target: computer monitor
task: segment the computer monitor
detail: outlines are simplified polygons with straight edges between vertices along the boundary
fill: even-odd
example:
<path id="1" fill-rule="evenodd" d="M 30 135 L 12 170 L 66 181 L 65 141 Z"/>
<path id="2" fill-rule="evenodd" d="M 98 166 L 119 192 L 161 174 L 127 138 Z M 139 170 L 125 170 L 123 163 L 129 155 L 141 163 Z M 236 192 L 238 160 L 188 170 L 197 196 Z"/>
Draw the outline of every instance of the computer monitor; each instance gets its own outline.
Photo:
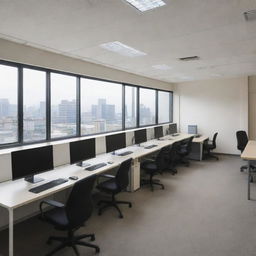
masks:
<path id="1" fill-rule="evenodd" d="M 71 142 L 70 145 L 70 163 L 73 164 L 77 163 L 80 166 L 82 166 L 82 162 L 88 159 L 93 158 L 96 156 L 95 142 L 95 138 L 91 138 L 93 139 L 89 139 Z"/>
<path id="2" fill-rule="evenodd" d="M 197 125 L 188 125 L 188 134 L 197 134 Z"/>
<path id="3" fill-rule="evenodd" d="M 157 126 L 159 127 L 154 127 L 155 137 L 155 138 L 159 139 L 157 138 L 163 137 L 163 127 L 161 126 Z"/>
<path id="4" fill-rule="evenodd" d="M 175 123 L 171 124 L 169 126 L 169 134 L 172 134 L 177 133 L 177 124 Z"/>
<path id="5" fill-rule="evenodd" d="M 35 183 L 39 182 L 43 180 L 44 179 L 33 176 L 40 173 L 51 170 L 54 168 L 53 163 L 53 147 L 51 146 L 46 146 L 42 147 L 30 149 L 25 150 L 15 151 L 11 153 L 12 167 L 12 178 L 13 180 L 21 178 L 25 178 L 25 180 L 31 183 Z"/>
<path id="6" fill-rule="evenodd" d="M 147 141 L 147 133 L 146 129 L 140 129 L 142 130 L 137 130 L 134 132 L 135 138 L 135 144 L 139 144 Z"/>
<path id="7" fill-rule="evenodd" d="M 124 133 L 118 133 L 120 134 L 110 135 L 106 136 L 106 151 L 107 153 L 112 152 L 119 149 L 127 147 L 126 146 L 126 134 Z"/>

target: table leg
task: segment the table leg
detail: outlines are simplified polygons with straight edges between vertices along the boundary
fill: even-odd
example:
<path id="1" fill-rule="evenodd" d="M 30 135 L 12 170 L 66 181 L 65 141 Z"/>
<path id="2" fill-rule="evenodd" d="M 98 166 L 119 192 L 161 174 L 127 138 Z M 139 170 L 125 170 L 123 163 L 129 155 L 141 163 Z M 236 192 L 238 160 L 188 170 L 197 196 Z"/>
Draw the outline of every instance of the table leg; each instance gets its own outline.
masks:
<path id="1" fill-rule="evenodd" d="M 248 161 L 248 200 L 250 200 L 250 189 L 251 175 L 250 161 Z"/>
<path id="2" fill-rule="evenodd" d="M 13 256 L 14 255 L 13 248 L 13 242 L 14 234 L 13 229 L 14 225 L 13 214 L 13 209 L 9 209 L 9 256 Z"/>

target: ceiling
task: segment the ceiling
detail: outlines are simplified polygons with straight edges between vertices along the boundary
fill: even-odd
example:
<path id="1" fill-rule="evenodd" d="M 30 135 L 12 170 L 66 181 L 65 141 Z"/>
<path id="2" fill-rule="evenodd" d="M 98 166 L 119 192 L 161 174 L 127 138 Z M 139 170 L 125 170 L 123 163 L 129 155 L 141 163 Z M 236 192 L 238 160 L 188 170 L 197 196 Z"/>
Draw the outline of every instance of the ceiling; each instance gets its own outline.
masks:
<path id="1" fill-rule="evenodd" d="M 243 12 L 256 9 L 256 0 L 164 0 L 167 5 L 142 13 L 133 8 L 123 0 L 25 0 L 0 0 L 0 37 L 73 57 L 156 79 L 169 82 L 176 82 L 224 77 L 231 77 L 256 74 L 256 20 L 247 22 L 243 16 Z M 147 55 L 134 58 L 126 57 L 103 49 L 98 45 L 112 41 L 118 41 L 148 54 Z M 195 61 L 181 62 L 177 58 L 196 55 L 201 58 Z M 156 70 L 151 66 L 165 64 L 171 66 L 172 70 Z"/>

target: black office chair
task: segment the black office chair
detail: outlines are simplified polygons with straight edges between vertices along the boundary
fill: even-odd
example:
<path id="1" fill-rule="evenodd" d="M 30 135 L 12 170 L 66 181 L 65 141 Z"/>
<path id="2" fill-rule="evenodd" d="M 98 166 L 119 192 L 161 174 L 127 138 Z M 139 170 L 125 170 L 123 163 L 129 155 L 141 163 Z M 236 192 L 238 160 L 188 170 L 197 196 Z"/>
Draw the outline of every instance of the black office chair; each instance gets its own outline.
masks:
<path id="1" fill-rule="evenodd" d="M 168 171 L 169 171 L 174 175 L 178 173 L 177 168 L 176 170 L 176 165 L 178 161 L 178 151 L 180 146 L 180 142 L 176 142 L 174 143 L 170 146 L 169 153 L 169 166 Z"/>
<path id="2" fill-rule="evenodd" d="M 203 151 L 207 153 L 204 154 L 204 157 L 216 158 L 214 159 L 219 160 L 219 158 L 212 153 L 210 152 L 216 148 L 216 140 L 218 133 L 216 132 L 213 137 L 213 140 L 211 141 L 208 140 L 207 143 L 206 142 L 203 146 Z"/>
<path id="3" fill-rule="evenodd" d="M 98 205 L 104 204 L 103 206 L 99 208 L 99 210 L 98 214 L 101 215 L 103 210 L 109 207 L 113 207 L 117 209 L 120 218 L 123 218 L 123 214 L 118 206 L 118 204 L 125 204 L 129 205 L 130 209 L 132 207 L 132 203 L 131 202 L 123 201 L 117 201 L 115 198 L 116 194 L 126 190 L 129 183 L 129 174 L 128 176 L 131 167 L 132 159 L 129 159 L 123 162 L 122 162 L 115 176 L 110 175 L 106 174 L 99 175 L 99 177 L 104 177 L 109 179 L 105 181 L 98 184 L 97 187 L 101 192 L 104 192 L 108 194 L 111 194 L 111 200 L 107 201 L 108 200 L 99 200 Z"/>
<path id="4" fill-rule="evenodd" d="M 144 169 L 149 176 L 149 180 L 142 180 L 141 186 L 142 185 L 150 185 L 151 189 L 151 191 L 154 191 L 154 185 L 157 185 L 162 187 L 162 189 L 164 189 L 164 185 L 159 182 L 161 181 L 157 180 L 154 180 L 153 177 L 154 176 L 160 173 L 161 175 L 163 171 L 169 168 L 169 146 L 165 146 L 167 147 L 163 147 L 158 153 L 155 159 L 150 159 L 145 161 L 141 163 L 141 168 Z"/>
<path id="5" fill-rule="evenodd" d="M 246 131 L 244 131 L 240 130 L 242 131 L 238 131 L 236 132 L 237 144 L 237 149 L 241 151 L 241 153 L 243 152 L 248 142 L 248 137 Z M 248 166 L 246 165 L 244 165 L 240 167 L 240 171 L 242 172 L 248 168 Z M 255 167 L 253 166 L 250 167 L 253 169 L 255 169 Z"/>
<path id="6" fill-rule="evenodd" d="M 48 256 L 52 255 L 58 251 L 66 247 L 72 247 L 76 255 L 80 255 L 76 246 L 77 245 L 90 247 L 95 249 L 97 253 L 101 250 L 99 247 L 90 243 L 82 241 L 81 240 L 88 237 L 93 241 L 95 240 L 95 234 L 90 234 L 75 236 L 74 232 L 84 225 L 84 222 L 91 216 L 93 209 L 93 203 L 91 197 L 91 193 L 96 177 L 97 176 L 91 176 L 91 177 L 81 180 L 75 183 L 66 205 L 56 201 L 50 200 L 45 200 L 40 203 L 41 219 L 53 225 L 57 230 L 62 231 L 67 231 L 68 233 L 67 237 L 57 237 L 53 236 L 49 237 L 47 243 L 49 244 L 53 241 L 57 241 L 61 243 L 59 246 L 46 255 Z M 55 207 L 52 210 L 44 212 L 43 208 L 44 204 Z"/>
<path id="7" fill-rule="evenodd" d="M 184 140 L 181 142 L 179 147 L 177 153 L 180 159 L 180 162 L 185 164 L 187 167 L 191 164 L 190 163 L 188 159 L 188 156 L 191 152 L 192 148 L 192 144 L 193 136 L 189 138 Z"/>

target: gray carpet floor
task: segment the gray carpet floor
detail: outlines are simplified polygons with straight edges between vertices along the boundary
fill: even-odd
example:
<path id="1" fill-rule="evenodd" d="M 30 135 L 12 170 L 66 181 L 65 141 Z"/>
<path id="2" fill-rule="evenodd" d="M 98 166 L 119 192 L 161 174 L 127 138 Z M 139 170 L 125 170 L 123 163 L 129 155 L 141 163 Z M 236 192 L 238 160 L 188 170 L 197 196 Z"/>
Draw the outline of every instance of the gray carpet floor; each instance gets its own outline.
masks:
<path id="1" fill-rule="evenodd" d="M 224 256 L 256 256 L 256 200 L 247 201 L 247 174 L 239 172 L 239 168 L 243 163 L 239 157 L 229 156 L 221 156 L 219 161 L 211 160 L 200 162 L 192 161 L 190 167 L 178 167 L 179 174 L 173 176 L 167 172 L 159 177 L 165 186 L 165 190 L 157 189 L 152 193 L 147 186 L 134 193 L 123 193 L 118 196 L 119 200 L 130 200 L 134 207 L 120 206 L 124 215 L 124 219 L 119 219 L 114 209 L 107 210 L 102 216 L 98 216 L 96 211 L 86 224 L 78 233 L 95 233 L 97 239 L 94 243 L 100 246 L 102 256 Z M 37 218 L 32 218 L 15 226 L 15 256 L 43 256 L 58 244 L 46 245 L 45 241 L 49 235 L 60 235 L 51 226 L 40 222 Z M 0 231 L 0 255 L 8 255 L 8 231 Z M 80 255 L 94 255 L 94 249 L 79 247 Z M 56 254 L 56 256 L 74 256 L 72 249 L 68 248 Z M 252 186 L 252 198 L 256 198 L 256 182 Z"/>

